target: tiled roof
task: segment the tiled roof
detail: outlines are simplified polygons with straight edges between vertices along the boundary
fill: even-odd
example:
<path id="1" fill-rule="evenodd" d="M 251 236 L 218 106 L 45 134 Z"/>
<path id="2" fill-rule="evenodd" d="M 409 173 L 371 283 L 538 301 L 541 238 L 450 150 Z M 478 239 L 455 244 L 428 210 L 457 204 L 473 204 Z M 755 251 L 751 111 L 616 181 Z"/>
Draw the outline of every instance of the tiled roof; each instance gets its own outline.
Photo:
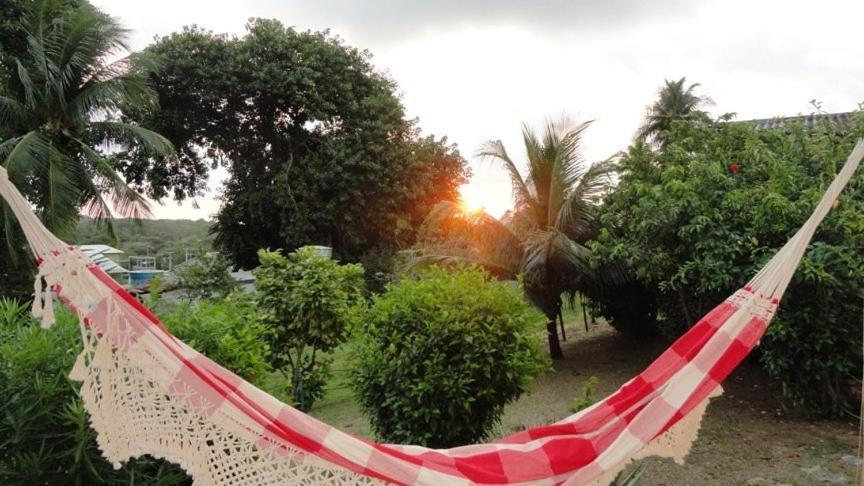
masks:
<path id="1" fill-rule="evenodd" d="M 818 123 L 824 121 L 838 126 L 838 128 L 845 128 L 849 123 L 851 119 L 857 112 L 843 112 L 845 113 L 815 114 L 786 117 L 776 117 L 772 118 L 748 120 L 738 122 L 743 123 L 753 124 L 757 130 L 774 130 L 781 129 L 789 124 L 796 123 L 802 123 L 807 128 L 812 128 Z"/>

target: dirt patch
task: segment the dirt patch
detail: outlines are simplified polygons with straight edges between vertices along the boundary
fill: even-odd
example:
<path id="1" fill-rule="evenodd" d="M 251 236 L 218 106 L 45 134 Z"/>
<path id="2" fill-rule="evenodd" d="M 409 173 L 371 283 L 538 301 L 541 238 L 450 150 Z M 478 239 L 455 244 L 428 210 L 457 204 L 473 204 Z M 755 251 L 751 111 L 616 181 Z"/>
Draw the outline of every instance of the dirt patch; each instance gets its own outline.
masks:
<path id="1" fill-rule="evenodd" d="M 858 467 L 848 455 L 857 456 L 858 424 L 853 421 L 806 421 L 789 417 L 783 412 L 779 385 L 773 381 L 754 363 L 744 362 L 724 383 L 725 394 L 711 401 L 697 440 L 683 467 L 669 460 L 652 457 L 644 460 L 640 485 L 687 485 L 854 484 Z M 507 408 L 498 435 L 560 419 L 570 414 L 569 408 L 583 383 L 592 376 L 599 378 L 593 397 L 601 400 L 642 370 L 669 345 L 661 340 L 649 341 L 628 339 L 605 325 L 597 325 L 586 332 L 581 328 L 568 329 L 568 340 L 564 345 L 565 359 L 555 363 L 555 373 L 539 378 L 533 392 Z"/>

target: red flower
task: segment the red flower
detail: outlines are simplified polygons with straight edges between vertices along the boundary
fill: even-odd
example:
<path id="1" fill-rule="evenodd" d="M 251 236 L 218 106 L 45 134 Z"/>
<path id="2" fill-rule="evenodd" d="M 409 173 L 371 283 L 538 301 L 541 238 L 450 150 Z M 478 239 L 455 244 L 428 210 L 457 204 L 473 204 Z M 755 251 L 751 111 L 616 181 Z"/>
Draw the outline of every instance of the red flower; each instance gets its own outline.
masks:
<path id="1" fill-rule="evenodd" d="M 733 174 L 737 174 L 739 170 L 740 167 L 739 166 L 737 163 L 733 163 L 730 165 L 730 169 Z"/>

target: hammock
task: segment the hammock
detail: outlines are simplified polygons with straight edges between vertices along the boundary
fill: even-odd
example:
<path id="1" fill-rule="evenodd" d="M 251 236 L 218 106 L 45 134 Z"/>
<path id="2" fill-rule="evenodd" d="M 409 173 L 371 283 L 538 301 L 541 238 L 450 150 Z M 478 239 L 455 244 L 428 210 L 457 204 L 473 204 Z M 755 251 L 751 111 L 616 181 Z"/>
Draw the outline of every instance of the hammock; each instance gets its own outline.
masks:
<path id="1" fill-rule="evenodd" d="M 630 460 L 651 455 L 665 455 L 681 463 L 695 437 L 709 398 L 720 393 L 720 384 L 760 340 L 816 228 L 854 172 L 864 154 L 864 143 L 861 139 L 807 222 L 749 283 L 713 309 L 640 374 L 604 400 L 559 422 L 525 430 L 496 442 L 437 450 L 422 447 L 380 444 L 347 434 L 280 402 L 200 354 L 169 333 L 156 317 L 79 251 L 56 238 L 40 222 L 25 199 L 10 182 L 5 170 L 0 167 L 0 193 L 17 217 L 40 266 L 35 286 L 34 314 L 48 327 L 53 321 L 52 299 L 54 294 L 80 317 L 83 348 L 69 377 L 83 383 L 80 392 L 103 454 L 119 468 L 121 461 L 147 454 L 179 463 L 197 483 L 218 485 L 391 483 L 433 485 L 494 484 L 607 484 Z"/>

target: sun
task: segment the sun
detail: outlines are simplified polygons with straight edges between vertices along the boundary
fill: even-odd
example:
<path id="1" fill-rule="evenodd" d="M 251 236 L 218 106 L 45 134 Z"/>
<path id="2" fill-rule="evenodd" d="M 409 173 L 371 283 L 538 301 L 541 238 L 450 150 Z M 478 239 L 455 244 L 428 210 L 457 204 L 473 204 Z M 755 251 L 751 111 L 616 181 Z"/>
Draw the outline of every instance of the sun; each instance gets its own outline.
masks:
<path id="1" fill-rule="evenodd" d="M 463 211 L 474 214 L 484 212 L 486 208 L 485 194 L 482 193 L 477 186 L 463 185 L 460 189 L 460 195 L 459 204 Z"/>

